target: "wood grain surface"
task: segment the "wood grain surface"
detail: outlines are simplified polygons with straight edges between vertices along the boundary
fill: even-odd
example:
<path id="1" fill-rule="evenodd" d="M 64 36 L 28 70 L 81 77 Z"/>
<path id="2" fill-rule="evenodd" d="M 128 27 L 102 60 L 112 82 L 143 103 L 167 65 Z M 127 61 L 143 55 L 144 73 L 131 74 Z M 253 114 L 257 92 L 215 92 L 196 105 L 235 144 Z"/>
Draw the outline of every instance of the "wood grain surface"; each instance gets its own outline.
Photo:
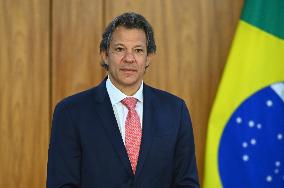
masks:
<path id="1" fill-rule="evenodd" d="M 98 84 L 102 80 L 104 72 L 100 65 L 99 44 L 103 28 L 103 5 L 102 0 L 86 0 L 82 1 L 74 0 L 62 0 L 58 1 L 53 1 L 52 22 L 52 82 L 52 96 L 53 108 L 60 99 L 83 90 L 85 90 Z"/>
<path id="2" fill-rule="evenodd" d="M 209 115 L 237 24 L 242 6 L 243 0 L 232 1 L 228 0 L 213 1 L 209 0 L 138 0 L 134 1 L 128 0 L 117 1 L 111 0 L 62 0 L 58 1 L 48 0 L 0 0 L 0 187 L 11 188 L 18 187 L 22 188 L 45 187 L 47 154 L 49 141 L 51 114 L 57 102 L 67 96 L 97 85 L 105 77 L 105 72 L 100 66 L 99 45 L 102 33 L 107 24 L 116 16 L 127 11 L 133 11 L 143 14 L 153 26 L 157 45 L 157 52 L 145 76 L 145 82 L 153 86 L 170 92 L 184 99 L 189 107 L 192 119 L 195 136 L 196 150 L 200 181 L 203 177 L 203 169 L 206 133 Z"/>
<path id="3" fill-rule="evenodd" d="M 49 98 L 49 0 L 27 0 L 23 1 L 19 0 L 1 0 L 0 3 L 0 107 L 0 188 L 22 188 L 43 187 L 45 183 L 47 154 L 47 148 L 49 137 L 49 107 L 50 103 Z"/>

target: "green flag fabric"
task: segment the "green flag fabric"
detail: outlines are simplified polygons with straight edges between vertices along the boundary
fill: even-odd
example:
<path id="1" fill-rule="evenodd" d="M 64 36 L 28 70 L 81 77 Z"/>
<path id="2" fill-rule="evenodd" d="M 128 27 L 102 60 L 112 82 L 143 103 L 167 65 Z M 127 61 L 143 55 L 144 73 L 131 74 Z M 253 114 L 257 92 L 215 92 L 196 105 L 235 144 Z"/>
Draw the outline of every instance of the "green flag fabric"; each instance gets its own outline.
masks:
<path id="1" fill-rule="evenodd" d="M 204 180 L 203 184 L 205 188 L 284 188 L 284 0 L 245 0 L 242 13 L 231 49 L 211 112 L 208 127 L 206 146 Z"/>

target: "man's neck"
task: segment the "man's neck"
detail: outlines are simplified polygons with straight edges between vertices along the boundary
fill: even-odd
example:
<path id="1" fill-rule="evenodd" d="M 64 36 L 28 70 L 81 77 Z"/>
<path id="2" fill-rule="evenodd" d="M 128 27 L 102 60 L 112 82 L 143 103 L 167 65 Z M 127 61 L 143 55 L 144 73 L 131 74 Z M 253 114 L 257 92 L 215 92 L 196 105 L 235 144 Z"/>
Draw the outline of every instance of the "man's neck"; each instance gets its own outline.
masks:
<path id="1" fill-rule="evenodd" d="M 142 81 L 140 83 L 133 86 L 128 86 L 124 87 L 118 84 L 111 79 L 111 77 L 109 77 L 110 80 L 113 85 L 123 93 L 128 96 L 133 96 L 139 89 L 141 87 Z"/>

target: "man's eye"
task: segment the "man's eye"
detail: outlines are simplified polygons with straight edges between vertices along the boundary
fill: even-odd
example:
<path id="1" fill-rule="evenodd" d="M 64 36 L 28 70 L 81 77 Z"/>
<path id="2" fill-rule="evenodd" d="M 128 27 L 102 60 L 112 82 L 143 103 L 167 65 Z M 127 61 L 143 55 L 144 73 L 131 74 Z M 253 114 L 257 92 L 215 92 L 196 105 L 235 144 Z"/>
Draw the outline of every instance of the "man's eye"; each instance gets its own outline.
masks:
<path id="1" fill-rule="evenodd" d="M 124 48 L 120 47 L 119 47 L 115 48 L 116 53 L 117 52 L 121 52 L 124 51 Z"/>
<path id="2" fill-rule="evenodd" d="M 135 49 L 135 52 L 138 53 L 143 53 L 145 51 L 142 49 Z"/>

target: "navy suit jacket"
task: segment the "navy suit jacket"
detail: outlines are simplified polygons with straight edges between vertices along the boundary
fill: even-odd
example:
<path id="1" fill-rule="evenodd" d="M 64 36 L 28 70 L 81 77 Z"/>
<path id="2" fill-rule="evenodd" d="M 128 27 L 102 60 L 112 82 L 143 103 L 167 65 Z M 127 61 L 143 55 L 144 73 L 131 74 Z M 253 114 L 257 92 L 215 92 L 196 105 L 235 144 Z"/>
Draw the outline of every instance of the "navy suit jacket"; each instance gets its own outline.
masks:
<path id="1" fill-rule="evenodd" d="M 50 143 L 49 148 L 47 182 L 47 188 L 182 188 L 199 188 L 196 164 L 193 133 L 192 129 L 191 122 L 187 108 L 183 100 L 166 92 L 152 88 L 144 84 L 143 95 L 143 120 L 142 139 L 139 157 L 135 176 L 133 173 L 127 154 L 106 88 L 105 79 L 101 84 L 94 88 L 69 97 L 58 103 L 54 111 Z"/>

